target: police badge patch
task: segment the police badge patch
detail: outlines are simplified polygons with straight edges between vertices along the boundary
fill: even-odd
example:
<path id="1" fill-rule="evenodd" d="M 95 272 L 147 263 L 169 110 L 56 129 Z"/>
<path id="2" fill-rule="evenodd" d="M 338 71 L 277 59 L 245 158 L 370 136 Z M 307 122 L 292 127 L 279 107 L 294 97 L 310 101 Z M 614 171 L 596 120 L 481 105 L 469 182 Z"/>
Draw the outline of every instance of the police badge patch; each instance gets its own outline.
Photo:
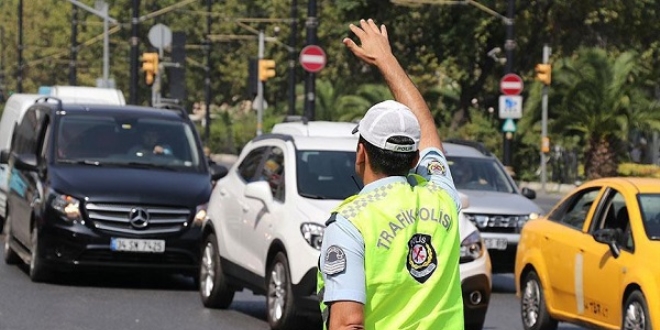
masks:
<path id="1" fill-rule="evenodd" d="M 325 257 L 322 267 L 322 271 L 327 275 L 334 275 L 343 272 L 346 268 L 346 257 L 344 251 L 339 246 L 333 245 L 326 250 Z"/>
<path id="2" fill-rule="evenodd" d="M 444 165 L 440 162 L 436 161 L 433 161 L 428 164 L 427 168 L 429 176 L 430 175 L 443 175 L 443 177 L 446 173 L 446 170 Z"/>
<path id="3" fill-rule="evenodd" d="M 420 283 L 426 282 L 438 267 L 437 255 L 435 250 L 431 243 L 431 236 L 423 234 L 414 234 L 408 242 L 409 251 L 406 265 L 408 270 L 412 277 Z"/>

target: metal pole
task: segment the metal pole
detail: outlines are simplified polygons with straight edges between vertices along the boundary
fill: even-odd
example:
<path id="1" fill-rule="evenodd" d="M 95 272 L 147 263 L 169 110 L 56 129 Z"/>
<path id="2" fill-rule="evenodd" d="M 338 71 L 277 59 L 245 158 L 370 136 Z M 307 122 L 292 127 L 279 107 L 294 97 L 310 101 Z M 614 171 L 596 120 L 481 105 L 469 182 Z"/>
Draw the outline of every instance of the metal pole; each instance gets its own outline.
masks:
<path id="1" fill-rule="evenodd" d="M 204 44 L 206 55 L 205 78 L 204 87 L 205 85 L 205 104 L 206 108 L 205 119 L 205 128 L 204 141 L 208 144 L 210 137 L 211 115 L 211 86 L 210 88 L 211 80 L 210 74 L 211 72 L 211 42 L 210 38 L 211 30 L 212 19 L 211 14 L 211 4 L 212 0 L 207 0 L 206 3 L 207 7 L 206 26 L 207 34 L 206 32 L 205 46 Z"/>
<path id="2" fill-rule="evenodd" d="M 505 70 L 504 74 L 513 73 L 513 52 L 516 46 L 514 38 L 514 24 L 515 0 L 508 0 L 507 17 L 504 21 L 506 25 L 506 30 L 505 51 L 506 57 Z M 511 166 L 512 162 L 512 133 L 504 132 L 503 135 L 503 162 L 505 166 Z"/>
<path id="3" fill-rule="evenodd" d="M 305 86 L 305 114 L 309 120 L 315 120 L 315 74 L 308 71 Z M 306 33 L 306 45 L 316 45 L 317 41 L 316 30 L 317 32 L 318 21 L 316 15 L 317 10 L 316 0 L 308 0 L 308 17 L 306 23 L 307 32 Z"/>
<path id="4" fill-rule="evenodd" d="M 101 3 L 103 16 L 104 34 L 103 59 L 103 87 L 110 87 L 109 84 L 109 34 L 108 32 L 109 28 L 108 11 L 109 5 L 105 1 Z"/>
<path id="5" fill-rule="evenodd" d="M 76 73 L 78 45 L 77 43 L 78 7 L 74 4 L 72 4 L 72 10 L 71 33 L 71 50 L 69 68 L 69 85 L 73 86 L 77 86 L 77 71 Z"/>
<path id="6" fill-rule="evenodd" d="M 139 14 L 140 0 L 132 0 L 132 12 L 131 27 L 130 50 L 130 104 L 138 105 L 138 71 L 139 49 L 139 40 L 138 36 L 139 20 Z"/>
<path id="7" fill-rule="evenodd" d="M 22 82 L 23 80 L 23 47 L 24 49 L 23 40 L 23 0 L 19 0 L 18 5 L 18 22 L 19 28 L 18 26 L 19 31 L 18 42 L 18 55 L 17 53 L 18 58 L 17 79 L 17 92 L 22 94 L 23 90 Z"/>
<path id="8" fill-rule="evenodd" d="M 296 78 L 296 64 L 297 56 L 296 52 L 297 48 L 297 27 L 298 23 L 297 18 L 298 14 L 297 5 L 297 0 L 292 0 L 291 11 L 290 36 L 289 47 L 289 61 L 288 66 L 289 66 L 288 89 L 289 89 L 288 96 L 289 97 L 288 104 L 288 111 L 289 115 L 295 115 L 295 102 L 296 96 L 295 92 Z"/>
<path id="9" fill-rule="evenodd" d="M 265 100 L 264 91 L 264 82 L 258 78 L 257 95 L 257 131 L 256 133 L 259 137 L 262 133 L 262 128 L 264 105 Z M 264 58 L 264 45 L 265 39 L 263 30 L 259 31 L 258 57 L 258 61 Z M 259 68 L 256 73 L 259 77 Z"/>
<path id="10" fill-rule="evenodd" d="M 548 86 L 543 84 L 542 91 L 542 124 L 541 141 L 543 144 L 547 137 L 547 128 L 548 106 Z M 542 190 L 546 193 L 547 171 L 546 165 L 547 159 L 547 155 L 542 149 L 541 154 L 541 176 Z M 551 52 L 551 48 L 544 44 L 543 51 L 543 64 L 548 63 Z"/>

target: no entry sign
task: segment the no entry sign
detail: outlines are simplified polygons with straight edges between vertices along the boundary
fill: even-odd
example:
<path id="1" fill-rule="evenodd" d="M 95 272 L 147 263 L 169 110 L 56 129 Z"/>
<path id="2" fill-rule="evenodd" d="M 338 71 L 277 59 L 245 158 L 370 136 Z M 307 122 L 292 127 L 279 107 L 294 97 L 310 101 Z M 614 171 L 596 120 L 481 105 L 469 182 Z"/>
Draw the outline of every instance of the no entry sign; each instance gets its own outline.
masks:
<path id="1" fill-rule="evenodd" d="M 314 73 L 319 71 L 325 67 L 326 61 L 326 55 L 324 51 L 321 47 L 314 45 L 308 45 L 302 49 L 300 54 L 299 61 L 304 70 Z"/>
<path id="2" fill-rule="evenodd" d="M 523 82 L 521 77 L 516 74 L 506 74 L 501 80 L 500 85 L 500 89 L 503 95 L 519 95 L 523 89 Z"/>

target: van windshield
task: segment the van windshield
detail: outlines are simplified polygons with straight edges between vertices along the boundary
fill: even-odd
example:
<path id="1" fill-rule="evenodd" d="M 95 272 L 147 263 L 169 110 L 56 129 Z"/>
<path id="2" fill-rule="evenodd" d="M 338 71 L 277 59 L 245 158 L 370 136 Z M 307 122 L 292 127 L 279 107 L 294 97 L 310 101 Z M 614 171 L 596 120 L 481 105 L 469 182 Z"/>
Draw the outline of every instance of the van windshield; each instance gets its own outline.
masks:
<path id="1" fill-rule="evenodd" d="M 57 129 L 55 144 L 55 161 L 62 163 L 93 163 L 99 165 L 154 165 L 163 166 L 179 169 L 192 169 L 196 170 L 200 168 L 200 158 L 193 129 L 184 122 L 157 118 L 126 117 L 125 113 L 117 116 L 105 115 L 67 114 L 60 119 Z"/>

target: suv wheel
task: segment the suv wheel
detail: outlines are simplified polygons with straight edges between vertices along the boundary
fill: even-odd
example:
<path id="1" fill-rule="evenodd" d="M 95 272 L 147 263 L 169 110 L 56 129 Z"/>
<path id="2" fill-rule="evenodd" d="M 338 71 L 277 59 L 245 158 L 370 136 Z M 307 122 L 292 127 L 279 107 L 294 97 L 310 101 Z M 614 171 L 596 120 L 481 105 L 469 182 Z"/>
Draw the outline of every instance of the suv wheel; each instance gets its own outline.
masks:
<path id="1" fill-rule="evenodd" d="M 11 230 L 11 220 L 9 216 L 6 216 L 3 231 L 5 233 L 4 252 L 4 260 L 6 264 L 11 265 L 16 265 L 21 263 L 22 261 L 16 252 L 10 247 L 10 242 L 13 238 Z"/>
<path id="2" fill-rule="evenodd" d="M 199 291 L 204 306 L 210 308 L 228 308 L 232 301 L 234 296 L 234 290 L 230 289 L 226 282 L 225 276 L 221 269 L 220 259 L 216 236 L 212 233 L 207 235 L 204 241 L 204 247 L 202 253 L 202 258 L 200 267 L 199 282 Z"/>
<path id="3" fill-rule="evenodd" d="M 551 317 L 547 311 L 545 299 L 542 286 L 538 277 L 535 271 L 530 271 L 526 276 L 522 287 L 521 308 L 521 314 L 523 326 L 525 330 L 553 330 L 557 328 L 558 322 Z"/>
<path id="4" fill-rule="evenodd" d="M 624 306 L 621 329 L 637 329 L 646 330 L 651 329 L 648 308 L 643 294 L 639 291 L 635 290 L 627 298 Z"/>
<path id="5" fill-rule="evenodd" d="M 270 264 L 267 273 L 267 305 L 268 311 L 267 316 L 271 329 L 275 330 L 295 328 L 293 323 L 295 319 L 295 308 L 289 272 L 288 260 L 284 253 L 278 252 Z"/>
<path id="6" fill-rule="evenodd" d="M 42 282 L 47 281 L 50 277 L 50 272 L 47 267 L 44 263 L 43 258 L 39 254 L 39 233 L 36 224 L 32 230 L 31 237 L 31 259 L 29 265 L 29 276 L 33 282 Z"/>

